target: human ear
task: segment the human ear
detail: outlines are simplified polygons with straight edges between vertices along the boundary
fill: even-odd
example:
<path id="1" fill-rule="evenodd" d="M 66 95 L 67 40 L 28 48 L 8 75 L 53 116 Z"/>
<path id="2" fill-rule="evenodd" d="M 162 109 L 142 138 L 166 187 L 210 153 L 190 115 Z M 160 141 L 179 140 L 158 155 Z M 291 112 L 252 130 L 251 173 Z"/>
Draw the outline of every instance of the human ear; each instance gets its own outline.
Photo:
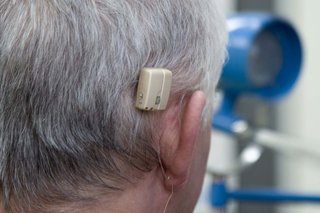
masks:
<path id="1" fill-rule="evenodd" d="M 202 91 L 195 91 L 187 101 L 182 112 L 181 122 L 176 122 L 173 128 L 169 130 L 164 132 L 164 137 L 165 141 L 162 141 L 161 147 L 165 152 L 160 153 L 165 166 L 165 172 L 167 177 L 171 177 L 166 181 L 167 188 L 171 188 L 173 186 L 180 186 L 187 182 L 194 155 L 194 151 L 202 122 L 202 113 L 205 105 L 206 97 Z M 168 121 L 173 123 L 175 119 L 179 119 L 178 117 L 178 113 L 175 113 L 176 118 Z M 172 127 L 172 124 L 167 125 Z"/>

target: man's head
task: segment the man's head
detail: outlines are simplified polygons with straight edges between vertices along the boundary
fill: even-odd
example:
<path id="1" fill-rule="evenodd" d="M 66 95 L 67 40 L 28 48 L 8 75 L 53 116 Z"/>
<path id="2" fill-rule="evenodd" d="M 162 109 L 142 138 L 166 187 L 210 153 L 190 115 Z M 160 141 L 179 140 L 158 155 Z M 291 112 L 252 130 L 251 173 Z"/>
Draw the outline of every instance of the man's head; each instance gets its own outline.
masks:
<path id="1" fill-rule="evenodd" d="M 214 0 L 37 0 L 20 1 L 3 0 L 0 4 L 0 185 L 2 193 L 2 202 L 8 210 L 20 212 L 56 212 L 55 209 L 79 209 L 83 206 L 93 205 L 103 197 L 110 201 L 114 199 L 141 180 L 149 173 L 159 168 L 172 177 L 170 185 L 179 185 L 188 180 L 182 180 L 179 172 L 174 173 L 180 165 L 174 167 L 175 163 L 186 160 L 185 173 L 192 172 L 196 165 L 205 166 L 205 156 L 199 156 L 206 148 L 193 144 L 186 145 L 187 152 L 177 152 L 184 145 L 176 141 L 193 139 L 198 141 L 203 136 L 198 132 L 205 132 L 206 120 L 210 120 L 213 94 L 225 56 L 226 35 L 223 18 Z M 166 110 L 157 112 L 144 112 L 135 108 L 135 96 L 140 70 L 144 67 L 166 68 L 172 71 L 172 85 L 169 102 Z M 180 153 L 182 159 L 172 159 Z"/>

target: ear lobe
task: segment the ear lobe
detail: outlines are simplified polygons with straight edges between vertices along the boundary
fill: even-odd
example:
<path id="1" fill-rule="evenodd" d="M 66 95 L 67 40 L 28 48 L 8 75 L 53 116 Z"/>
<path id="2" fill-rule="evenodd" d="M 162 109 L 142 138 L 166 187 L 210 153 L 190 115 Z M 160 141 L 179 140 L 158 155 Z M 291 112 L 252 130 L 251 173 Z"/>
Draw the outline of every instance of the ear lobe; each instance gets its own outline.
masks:
<path id="1" fill-rule="evenodd" d="M 171 188 L 173 186 L 180 186 L 184 184 L 188 179 L 189 173 L 193 160 L 193 152 L 195 148 L 199 132 L 202 122 L 202 113 L 205 105 L 206 97 L 202 91 L 195 91 L 192 95 L 188 101 L 183 112 L 182 117 L 181 127 L 176 129 L 180 131 L 178 133 L 178 137 L 171 137 L 177 140 L 172 142 L 177 143 L 175 150 L 171 152 L 171 156 L 169 161 L 164 160 L 166 164 L 166 172 L 170 179 L 166 181 L 167 187 Z"/>

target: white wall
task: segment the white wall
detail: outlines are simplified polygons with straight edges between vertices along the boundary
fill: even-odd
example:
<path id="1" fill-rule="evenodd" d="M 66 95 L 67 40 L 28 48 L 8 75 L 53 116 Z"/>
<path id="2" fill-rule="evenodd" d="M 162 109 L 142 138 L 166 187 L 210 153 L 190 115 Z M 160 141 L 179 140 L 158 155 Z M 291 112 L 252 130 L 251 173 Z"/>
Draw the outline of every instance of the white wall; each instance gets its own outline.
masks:
<path id="1" fill-rule="evenodd" d="M 222 5 L 227 15 L 228 14 L 235 12 L 236 6 L 236 1 L 238 0 L 220 0 L 220 2 Z"/>
<path id="2" fill-rule="evenodd" d="M 310 141 L 314 140 L 318 141 L 317 145 L 312 148 L 316 149 L 320 149 L 320 59 L 320 0 L 277 0 L 275 2 L 278 14 L 287 18 L 295 24 L 303 40 L 304 56 L 304 67 L 298 85 L 295 89 L 294 93 L 285 100 L 280 106 L 277 112 L 277 122 L 279 130 L 304 139 L 298 142 L 311 147 Z M 292 155 L 278 157 L 278 181 L 279 187 L 296 190 L 309 193 L 312 192 L 320 195 L 320 158 L 316 158 Z M 284 213 L 320 213 L 320 205 L 309 205 L 280 206 L 279 212 Z"/>

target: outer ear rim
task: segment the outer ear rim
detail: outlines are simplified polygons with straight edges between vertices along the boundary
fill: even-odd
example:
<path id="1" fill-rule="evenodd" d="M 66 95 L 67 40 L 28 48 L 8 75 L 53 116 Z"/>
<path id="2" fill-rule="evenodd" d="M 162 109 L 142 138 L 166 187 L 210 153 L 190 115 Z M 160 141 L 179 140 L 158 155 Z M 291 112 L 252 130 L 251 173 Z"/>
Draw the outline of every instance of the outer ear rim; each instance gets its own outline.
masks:
<path id="1" fill-rule="evenodd" d="M 186 184 L 189 178 L 189 175 L 194 156 L 193 154 L 195 148 L 202 123 L 202 116 L 204 108 L 206 101 L 206 97 L 203 91 L 195 91 L 187 101 L 182 113 L 182 123 L 176 122 L 176 126 L 180 124 L 180 126 L 176 127 L 177 132 L 172 131 L 168 131 L 170 135 L 170 133 L 177 134 L 177 137 L 165 137 L 175 139 L 175 141 L 171 141 L 168 143 L 177 143 L 176 146 L 172 146 L 172 144 L 168 144 L 168 146 L 175 147 L 175 150 L 170 150 L 169 157 L 167 152 L 163 155 L 167 157 L 167 159 L 162 159 L 164 160 L 166 177 L 170 178 L 165 180 L 165 185 L 168 190 L 171 190 L 172 186 L 177 187 L 181 187 Z"/>

